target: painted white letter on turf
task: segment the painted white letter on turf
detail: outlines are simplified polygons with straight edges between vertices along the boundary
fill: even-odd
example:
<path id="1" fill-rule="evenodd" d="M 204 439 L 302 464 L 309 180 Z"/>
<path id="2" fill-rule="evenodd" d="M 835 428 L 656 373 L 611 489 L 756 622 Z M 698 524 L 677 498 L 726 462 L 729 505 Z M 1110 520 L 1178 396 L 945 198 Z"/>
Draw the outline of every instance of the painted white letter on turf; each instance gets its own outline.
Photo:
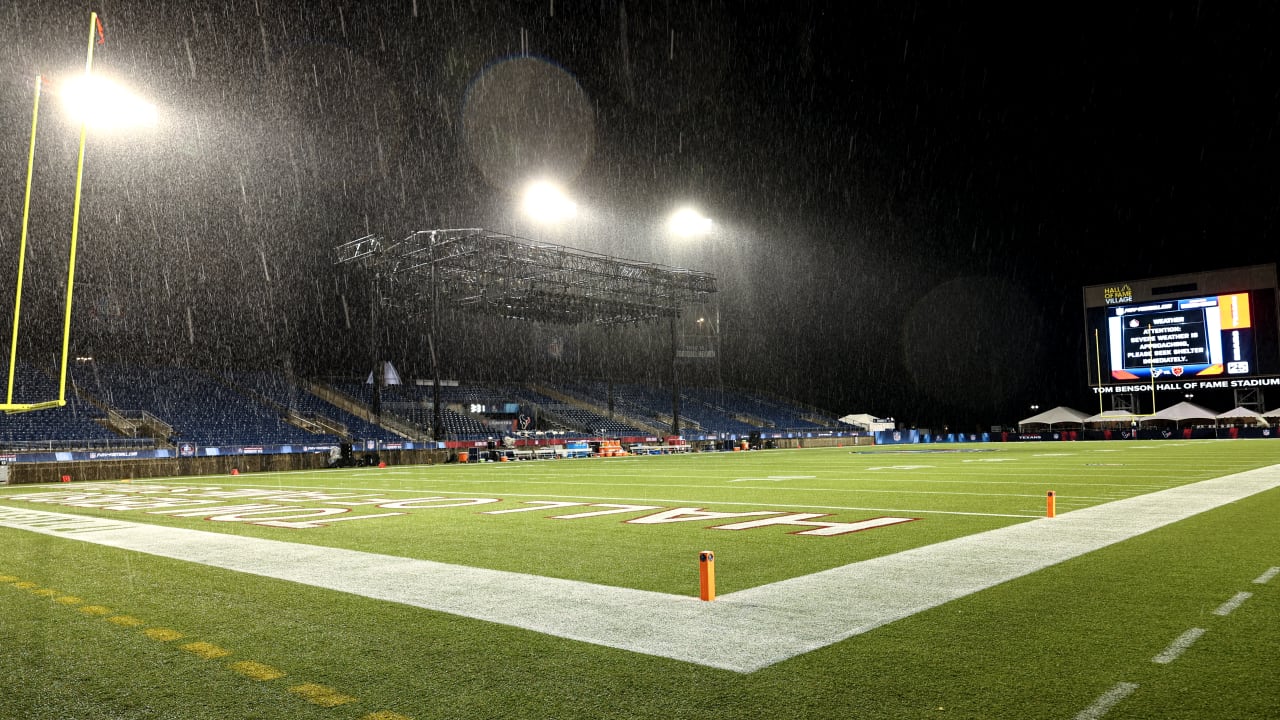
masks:
<path id="1" fill-rule="evenodd" d="M 579 513 L 567 515 L 554 516 L 550 519 L 558 519 L 562 520 L 586 518 L 640 511 L 655 510 L 662 506 L 627 505 L 623 504 L 610 504 L 598 503 L 590 505 L 593 507 L 607 507 L 616 509 Z"/>
<path id="2" fill-rule="evenodd" d="M 394 509 L 423 509 L 456 507 L 485 504 L 500 502 L 498 498 L 475 498 L 459 499 L 443 497 L 427 497 L 384 503 L 377 506 L 381 508 Z M 448 500 L 454 501 L 447 504 L 438 504 L 418 505 L 413 503 L 434 503 Z"/>
<path id="3" fill-rule="evenodd" d="M 585 505 L 587 503 L 562 501 L 525 501 L 522 503 L 533 507 L 522 507 L 518 508 L 494 511 L 486 511 L 479 514 L 503 514 L 555 509 L 559 508 Z"/>
<path id="4" fill-rule="evenodd" d="M 776 515 L 783 514 L 779 511 L 727 512 L 719 512 L 707 511 L 694 507 L 684 507 L 680 508 L 674 508 L 650 515 L 625 521 L 630 524 L 655 524 L 707 520 L 715 520 L 740 517 Z"/>
<path id="5" fill-rule="evenodd" d="M 775 517 L 718 526 L 710 529 L 731 530 L 743 530 L 775 525 L 787 525 L 812 527 L 817 529 L 803 531 L 794 534 L 803 535 L 832 536 L 914 521 L 918 518 L 884 517 L 850 523 L 812 522 L 812 518 L 829 516 L 828 514 L 816 513 L 797 513 L 780 517 Z"/>

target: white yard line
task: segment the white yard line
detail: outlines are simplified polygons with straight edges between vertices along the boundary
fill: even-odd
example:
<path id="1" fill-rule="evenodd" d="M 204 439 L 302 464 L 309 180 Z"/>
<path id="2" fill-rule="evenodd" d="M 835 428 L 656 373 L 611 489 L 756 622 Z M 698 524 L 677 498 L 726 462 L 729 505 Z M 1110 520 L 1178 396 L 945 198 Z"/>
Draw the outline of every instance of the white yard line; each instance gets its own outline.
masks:
<path id="1" fill-rule="evenodd" d="M 1280 466 L 1271 466 L 1071 512 L 1054 519 L 1039 519 L 724 595 L 713 603 L 681 596 L 341 549 L 106 519 L 98 530 L 82 516 L 0 507 L 0 525 L 275 578 L 508 625 L 561 637 L 739 672 L 751 672 L 993 586 L 1280 485 Z"/>
<path id="2" fill-rule="evenodd" d="M 1096 699 L 1094 703 L 1074 716 L 1074 720 L 1099 720 L 1117 704 L 1138 689 L 1139 685 L 1134 683 L 1120 682 Z"/>
<path id="3" fill-rule="evenodd" d="M 1159 654 L 1153 658 L 1152 662 L 1159 664 L 1170 664 L 1179 657 L 1196 641 L 1207 631 L 1201 628 L 1192 628 L 1181 635 Z"/>
<path id="4" fill-rule="evenodd" d="M 1239 592 L 1216 609 L 1212 613 L 1218 616 L 1226 616 L 1241 606 L 1247 600 L 1252 597 L 1252 593 L 1248 592 Z"/>
<path id="5" fill-rule="evenodd" d="M 1252 582 L 1255 584 L 1266 584 L 1278 574 L 1280 574 L 1280 567 L 1271 567 Z"/>

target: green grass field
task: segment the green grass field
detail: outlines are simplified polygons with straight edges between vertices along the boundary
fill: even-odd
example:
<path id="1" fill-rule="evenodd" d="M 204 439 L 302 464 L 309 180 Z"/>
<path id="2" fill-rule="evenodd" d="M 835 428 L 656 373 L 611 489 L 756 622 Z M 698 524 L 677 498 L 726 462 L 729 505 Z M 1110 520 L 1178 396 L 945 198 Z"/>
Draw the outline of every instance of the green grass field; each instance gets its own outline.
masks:
<path id="1" fill-rule="evenodd" d="M 291 543 L 258 545 L 234 562 L 261 563 L 261 574 L 93 543 L 94 530 L 57 536 L 0 526 L 0 660 L 6 669 L 0 704 L 2 718 L 719 718 L 832 716 L 866 718 L 1280 718 L 1274 671 L 1280 664 L 1280 579 L 1269 579 L 1280 562 L 1280 489 L 1265 490 L 1089 552 L 745 673 L 477 618 L 523 599 L 484 581 L 465 586 L 478 611 L 445 612 L 281 578 L 275 569 L 317 563 L 291 551 L 299 545 L 370 552 L 372 574 L 385 562 L 391 594 L 399 573 L 413 574 L 419 560 L 495 571 L 536 596 L 543 578 L 561 579 L 576 593 L 640 590 L 684 614 L 744 608 L 742 599 L 836 568 L 1029 523 L 1071 523 L 1073 513 L 1105 511 L 1107 504 L 1280 463 L 1280 442 L 1239 440 L 953 446 L 940 453 L 881 448 L 843 448 L 241 475 L 124 483 L 0 487 L 0 510 L 37 511 Z M 715 551 L 718 601 L 698 602 L 698 552 Z M 949 582 L 926 568 L 901 579 L 904 588 Z M 643 602 L 607 623 L 642 626 L 649 609 Z M 577 607 L 569 596 L 553 613 L 572 626 Z M 737 627 L 731 646 L 755 643 L 751 626 Z M 1058 519 L 1043 519 L 1049 490 L 1056 492 Z M 1152 661 L 1195 629 L 1167 663 Z"/>

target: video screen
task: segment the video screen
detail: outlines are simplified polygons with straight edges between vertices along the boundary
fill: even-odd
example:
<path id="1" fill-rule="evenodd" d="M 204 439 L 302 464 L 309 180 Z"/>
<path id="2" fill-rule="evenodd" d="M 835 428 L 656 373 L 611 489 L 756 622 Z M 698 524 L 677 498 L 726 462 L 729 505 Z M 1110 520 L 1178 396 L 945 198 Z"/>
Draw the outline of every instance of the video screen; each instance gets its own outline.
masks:
<path id="1" fill-rule="evenodd" d="M 1218 295 L 1155 301 L 1106 308 L 1106 350 L 1111 382 L 1167 378 L 1249 375 L 1258 372 L 1249 292 Z"/>
<path id="2" fill-rule="evenodd" d="M 1138 278 L 1085 286 L 1082 292 L 1087 349 L 1085 353 L 1087 380 L 1100 394 L 1145 389 L 1171 391 L 1280 387 L 1280 300 L 1274 263 L 1147 278 Z"/>

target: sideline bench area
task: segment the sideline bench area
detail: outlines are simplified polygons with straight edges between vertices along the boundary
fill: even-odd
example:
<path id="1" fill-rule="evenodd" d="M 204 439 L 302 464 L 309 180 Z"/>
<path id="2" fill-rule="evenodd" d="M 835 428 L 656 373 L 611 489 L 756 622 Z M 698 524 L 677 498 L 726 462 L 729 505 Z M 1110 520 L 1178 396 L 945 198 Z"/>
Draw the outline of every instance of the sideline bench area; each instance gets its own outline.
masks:
<path id="1" fill-rule="evenodd" d="M 659 444 L 637 443 L 631 444 L 628 448 L 628 452 L 635 455 L 656 455 L 691 452 L 692 448 L 688 443 L 671 444 Z"/>

